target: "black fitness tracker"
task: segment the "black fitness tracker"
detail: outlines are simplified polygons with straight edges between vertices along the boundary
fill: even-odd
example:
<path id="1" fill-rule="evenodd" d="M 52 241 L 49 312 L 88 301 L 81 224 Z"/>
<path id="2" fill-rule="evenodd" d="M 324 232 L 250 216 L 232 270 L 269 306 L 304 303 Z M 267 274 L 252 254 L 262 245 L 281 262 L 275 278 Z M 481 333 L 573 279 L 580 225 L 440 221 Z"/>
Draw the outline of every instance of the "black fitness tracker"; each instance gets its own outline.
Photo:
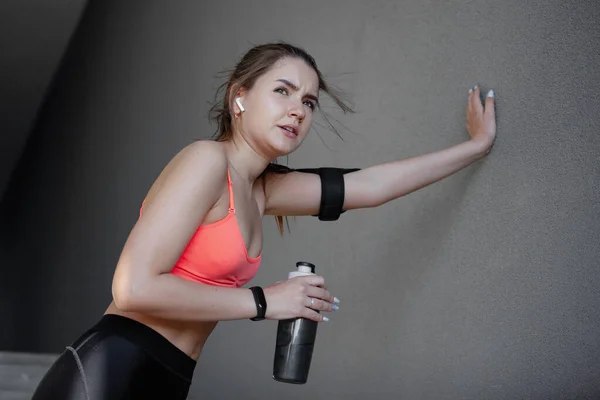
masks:
<path id="1" fill-rule="evenodd" d="M 253 294 L 257 309 L 257 313 L 256 317 L 250 318 L 250 320 L 255 321 L 260 321 L 265 319 L 266 310 L 267 308 L 267 304 L 263 289 L 259 286 L 255 286 L 250 288 Z"/>

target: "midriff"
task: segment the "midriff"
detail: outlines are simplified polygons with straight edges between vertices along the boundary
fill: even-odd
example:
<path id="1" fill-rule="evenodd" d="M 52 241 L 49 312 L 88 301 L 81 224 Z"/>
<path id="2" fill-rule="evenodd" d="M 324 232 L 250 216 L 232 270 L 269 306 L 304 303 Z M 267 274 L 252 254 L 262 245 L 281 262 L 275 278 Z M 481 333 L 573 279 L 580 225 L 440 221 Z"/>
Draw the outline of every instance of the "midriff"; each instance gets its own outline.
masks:
<path id="1" fill-rule="evenodd" d="M 117 308 L 113 300 L 104 314 L 114 314 L 123 316 L 137 321 L 151 328 L 163 336 L 178 348 L 194 360 L 198 360 L 206 341 L 216 326 L 217 321 L 203 322 L 192 322 L 169 320 L 134 312 L 125 312 Z"/>

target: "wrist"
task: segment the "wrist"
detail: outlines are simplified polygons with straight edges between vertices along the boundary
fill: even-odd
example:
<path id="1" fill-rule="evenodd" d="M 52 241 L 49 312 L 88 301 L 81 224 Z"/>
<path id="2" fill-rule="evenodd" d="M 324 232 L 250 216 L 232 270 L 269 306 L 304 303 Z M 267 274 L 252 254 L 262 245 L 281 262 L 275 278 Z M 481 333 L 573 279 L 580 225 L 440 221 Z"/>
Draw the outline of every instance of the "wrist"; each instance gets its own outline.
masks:
<path id="1" fill-rule="evenodd" d="M 486 156 L 484 155 L 488 154 L 491 148 L 491 143 L 489 143 L 489 141 L 482 139 L 471 139 L 470 138 L 469 143 L 472 149 L 473 153 L 476 158 L 480 158 Z"/>
<path id="2" fill-rule="evenodd" d="M 249 289 L 252 293 L 255 309 L 255 313 L 250 319 L 254 321 L 258 321 L 266 319 L 267 303 L 265 294 L 263 288 L 259 286 L 254 286 Z"/>
<path id="3" fill-rule="evenodd" d="M 243 294 L 243 312 L 241 317 L 244 319 L 249 319 L 253 318 L 257 316 L 257 310 L 253 292 L 250 288 L 242 288 Z"/>

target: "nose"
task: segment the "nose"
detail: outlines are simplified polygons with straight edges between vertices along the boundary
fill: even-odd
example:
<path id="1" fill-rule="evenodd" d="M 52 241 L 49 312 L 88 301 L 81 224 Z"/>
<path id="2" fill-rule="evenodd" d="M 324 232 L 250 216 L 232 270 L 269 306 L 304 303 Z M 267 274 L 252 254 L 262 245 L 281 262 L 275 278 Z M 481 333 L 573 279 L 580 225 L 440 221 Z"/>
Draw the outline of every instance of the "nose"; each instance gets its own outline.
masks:
<path id="1" fill-rule="evenodd" d="M 306 111 L 303 104 L 301 100 L 294 100 L 289 110 L 289 116 L 297 118 L 300 122 L 305 118 L 306 114 Z"/>

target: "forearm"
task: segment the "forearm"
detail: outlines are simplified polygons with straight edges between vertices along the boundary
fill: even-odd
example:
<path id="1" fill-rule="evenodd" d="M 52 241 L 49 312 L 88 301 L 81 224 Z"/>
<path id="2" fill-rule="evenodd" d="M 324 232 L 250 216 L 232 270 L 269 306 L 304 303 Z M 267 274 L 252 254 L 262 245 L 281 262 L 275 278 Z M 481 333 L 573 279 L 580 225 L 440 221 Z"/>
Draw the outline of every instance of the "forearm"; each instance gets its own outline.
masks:
<path id="1" fill-rule="evenodd" d="M 257 312 L 253 296 L 250 290 L 239 288 L 220 287 L 191 282 L 169 273 L 165 273 L 150 279 L 143 283 L 125 292 L 113 289 L 116 306 L 124 311 L 138 312 L 166 319 L 186 321 L 220 321 L 253 318 Z"/>
<path id="2" fill-rule="evenodd" d="M 371 201 L 375 207 L 405 195 L 443 179 L 457 172 L 476 161 L 485 155 L 485 151 L 479 143 L 470 140 L 460 144 L 435 152 L 398 161 L 373 166 L 351 174 L 348 178 L 361 180 L 364 184 L 355 186 L 368 187 L 372 197 Z"/>

